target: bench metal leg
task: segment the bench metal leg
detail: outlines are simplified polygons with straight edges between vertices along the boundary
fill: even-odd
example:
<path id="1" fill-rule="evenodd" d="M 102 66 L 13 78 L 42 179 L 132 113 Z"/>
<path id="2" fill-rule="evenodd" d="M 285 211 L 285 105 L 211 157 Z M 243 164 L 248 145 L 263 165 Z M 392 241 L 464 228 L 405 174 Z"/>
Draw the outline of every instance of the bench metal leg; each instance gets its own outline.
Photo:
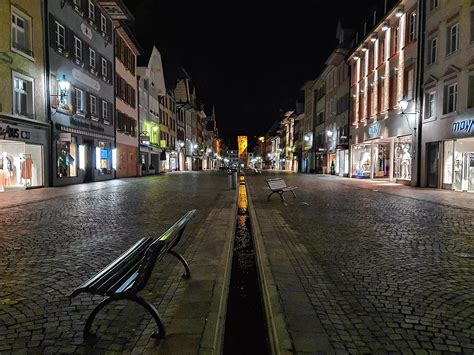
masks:
<path id="1" fill-rule="evenodd" d="M 127 298 L 139 304 L 143 307 L 151 314 L 154 319 L 158 329 L 158 331 L 153 333 L 152 335 L 153 337 L 164 338 L 166 333 L 165 328 L 162 322 L 159 314 L 157 309 L 154 306 L 154 305 L 144 299 L 136 295 L 129 298 Z"/>
<path id="2" fill-rule="evenodd" d="M 280 194 L 280 199 L 281 197 L 282 202 L 286 202 L 286 201 L 283 195 L 285 193 L 283 192 L 278 193 Z"/>
<path id="3" fill-rule="evenodd" d="M 174 250 L 169 250 L 168 253 L 176 257 L 183 265 L 185 269 L 185 273 L 182 276 L 182 277 L 187 279 L 191 277 L 191 275 L 188 263 L 187 262 L 182 255 L 177 252 L 173 251 Z"/>
<path id="4" fill-rule="evenodd" d="M 274 191 L 273 190 L 267 198 L 267 201 L 269 201 L 271 197 L 274 193 L 277 193 Z"/>
<path id="5" fill-rule="evenodd" d="M 292 190 L 290 190 L 292 193 L 294 197 L 295 199 L 296 197 L 296 195 L 294 191 Z"/>
<path id="6" fill-rule="evenodd" d="M 94 335 L 90 333 L 90 331 L 91 327 L 95 318 L 102 308 L 103 308 L 110 303 L 116 299 L 109 297 L 108 297 L 96 306 L 96 307 L 92 312 L 87 319 L 84 330 L 83 335 L 85 340 L 86 339 L 90 338 Z"/>

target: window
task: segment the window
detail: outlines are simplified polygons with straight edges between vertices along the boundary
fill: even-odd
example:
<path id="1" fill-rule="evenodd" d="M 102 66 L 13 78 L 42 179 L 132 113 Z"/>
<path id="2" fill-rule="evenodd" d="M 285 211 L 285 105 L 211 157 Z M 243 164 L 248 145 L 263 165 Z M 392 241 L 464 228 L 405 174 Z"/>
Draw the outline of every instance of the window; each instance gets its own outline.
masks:
<path id="1" fill-rule="evenodd" d="M 82 61 L 82 42 L 78 37 L 74 36 L 74 44 L 75 56 L 76 60 L 81 61 Z"/>
<path id="2" fill-rule="evenodd" d="M 102 100 L 102 116 L 103 120 L 107 122 L 109 121 L 108 108 L 108 102 L 104 100 Z"/>
<path id="3" fill-rule="evenodd" d="M 77 176 L 77 151 L 78 151 L 75 137 L 71 137 L 71 141 L 57 141 L 56 147 L 57 165 L 57 177 L 60 178 L 69 177 L 73 177 Z"/>
<path id="4" fill-rule="evenodd" d="M 456 24 L 447 28 L 447 53 L 448 55 L 458 50 L 459 46 L 459 24 Z"/>
<path id="5" fill-rule="evenodd" d="M 84 102 L 83 97 L 84 99 L 84 94 L 83 90 L 76 88 L 75 89 L 75 105 L 76 113 L 82 113 L 84 112 L 84 108 L 83 106 Z"/>
<path id="6" fill-rule="evenodd" d="M 107 32 L 107 22 L 106 18 L 102 13 L 101 15 L 101 32 L 104 34 L 108 33 Z"/>
<path id="7" fill-rule="evenodd" d="M 434 9 L 438 8 L 439 4 L 439 0 L 430 0 L 430 10 L 436 10 Z"/>
<path id="8" fill-rule="evenodd" d="M 455 84 L 446 85 L 444 88 L 443 109 L 443 114 L 452 113 L 450 112 L 455 112 L 457 108 L 457 83 L 453 83 Z"/>
<path id="9" fill-rule="evenodd" d="M 96 169 L 98 169 L 100 175 L 108 174 L 112 174 L 112 151 L 110 143 L 103 142 L 99 142 L 99 144 L 96 148 Z"/>
<path id="10" fill-rule="evenodd" d="M 25 116 L 29 118 L 34 118 L 33 111 L 34 107 L 33 102 L 33 80 L 24 76 L 20 74 L 14 73 L 13 78 L 13 113 L 17 115 Z"/>
<path id="11" fill-rule="evenodd" d="M 389 83 L 389 108 L 391 109 L 398 105 L 397 98 L 398 98 L 397 91 L 397 87 L 398 75 L 396 74 L 392 74 L 394 75 L 390 76 Z"/>
<path id="12" fill-rule="evenodd" d="M 380 113 L 384 111 L 385 97 L 384 93 L 385 93 L 384 87 L 384 83 L 383 79 L 379 79 L 377 86 L 377 112 Z"/>
<path id="13" fill-rule="evenodd" d="M 430 92 L 426 94 L 426 113 L 425 118 L 427 119 L 435 117 L 436 113 L 436 93 L 434 92 Z"/>
<path id="14" fill-rule="evenodd" d="M 102 63 L 102 75 L 103 77 L 107 77 L 108 72 L 107 67 L 107 60 L 104 58 L 103 57 L 101 61 Z"/>
<path id="15" fill-rule="evenodd" d="M 398 25 L 394 27 L 392 27 L 391 35 L 392 35 L 391 51 L 391 55 L 393 55 L 397 53 L 399 48 L 399 29 Z"/>
<path id="16" fill-rule="evenodd" d="M 404 90 L 403 94 L 406 99 L 410 100 L 414 98 L 414 69 L 415 68 L 411 67 L 405 71 L 404 76 Z"/>
<path id="17" fill-rule="evenodd" d="M 468 87 L 468 100 L 467 107 L 469 108 L 473 108 L 474 106 L 474 75 L 470 75 L 472 76 L 469 76 Z"/>
<path id="18" fill-rule="evenodd" d="M 470 17 L 470 38 L 471 44 L 474 43 L 474 10 L 471 10 Z"/>
<path id="19" fill-rule="evenodd" d="M 411 12 L 413 13 L 408 14 L 407 25 L 407 42 L 409 43 L 413 42 L 416 38 L 416 12 Z"/>
<path id="20" fill-rule="evenodd" d="M 95 69 L 96 67 L 96 51 L 91 48 L 89 48 L 89 65 L 90 67 Z"/>
<path id="21" fill-rule="evenodd" d="M 89 101 L 90 107 L 90 112 L 91 116 L 97 117 L 97 98 L 95 96 L 91 95 L 90 96 L 90 103 Z"/>
<path id="22" fill-rule="evenodd" d="M 65 27 L 60 24 L 59 22 L 55 21 L 55 30 L 56 44 L 59 50 L 64 50 L 66 46 L 65 41 Z"/>
<path id="23" fill-rule="evenodd" d="M 95 14 L 95 6 L 92 1 L 93 0 L 89 0 L 88 11 L 88 18 L 93 22 L 95 22 L 96 19 Z"/>
<path id="24" fill-rule="evenodd" d="M 12 12 L 11 35 L 11 41 L 12 49 L 19 51 L 29 56 L 33 55 L 32 51 L 31 38 L 31 22 L 26 16 L 22 16 L 17 13 Z"/>
<path id="25" fill-rule="evenodd" d="M 434 38 L 428 41 L 429 48 L 428 59 L 428 64 L 432 64 L 436 62 L 437 58 L 438 40 L 438 38 Z"/>
<path id="26" fill-rule="evenodd" d="M 378 61 L 378 65 L 381 65 L 385 60 L 385 38 L 380 38 L 378 42 L 379 50 Z"/>

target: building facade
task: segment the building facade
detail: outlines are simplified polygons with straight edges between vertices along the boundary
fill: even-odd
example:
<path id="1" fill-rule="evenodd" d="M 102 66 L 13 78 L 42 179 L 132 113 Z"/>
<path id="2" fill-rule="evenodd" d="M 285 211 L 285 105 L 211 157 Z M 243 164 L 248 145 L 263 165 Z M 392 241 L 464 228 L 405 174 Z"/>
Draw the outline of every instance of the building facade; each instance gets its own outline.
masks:
<path id="1" fill-rule="evenodd" d="M 422 137 L 421 186 L 445 188 L 460 191 L 474 192 L 474 10 L 472 2 L 459 0 L 431 0 L 426 3 L 426 26 L 423 91 L 424 95 L 424 104 L 422 110 Z"/>
<path id="2" fill-rule="evenodd" d="M 76 0 L 68 2 L 49 1 L 47 11 L 48 47 L 48 67 L 51 120 L 53 125 L 52 148 L 53 173 L 52 179 L 54 186 L 111 179 L 115 177 L 113 153 L 115 146 L 114 111 L 114 38 L 111 19 L 95 0 L 83 1 Z"/>
<path id="3" fill-rule="evenodd" d="M 46 108 L 47 93 L 45 77 L 44 44 L 43 1 L 36 1 L 19 0 L 14 2 L 4 1 L 0 3 L 1 32 L 0 39 L 0 75 L 2 79 L 2 90 L 0 90 L 0 192 L 46 186 L 49 186 L 50 152 L 49 146 L 50 136 L 50 126 Z"/>
<path id="4" fill-rule="evenodd" d="M 306 173 L 314 173 L 315 171 L 314 137 L 314 113 L 315 109 L 314 104 L 313 81 L 308 81 L 303 85 L 302 89 L 304 93 L 304 116 L 301 120 L 300 126 L 299 128 L 303 138 L 302 145 L 301 172 Z"/>
<path id="5" fill-rule="evenodd" d="M 137 58 L 139 51 L 135 40 L 124 21 L 114 21 L 115 33 L 115 92 L 116 98 L 115 102 L 116 132 L 116 174 L 117 178 L 138 176 L 139 170 L 138 160 L 139 156 L 138 113 L 138 86 L 136 70 Z"/>
<path id="6" fill-rule="evenodd" d="M 162 152 L 161 145 L 161 140 L 159 108 L 159 98 L 166 95 L 166 90 L 164 81 L 163 68 L 160 54 L 156 47 L 153 47 L 149 59 L 142 58 L 143 66 L 137 66 L 139 98 L 139 131 L 140 151 L 139 162 L 142 175 L 149 175 L 158 174 L 160 171 Z"/>
<path id="7" fill-rule="evenodd" d="M 382 21 L 371 30 L 349 55 L 349 63 L 352 67 L 351 74 L 352 117 L 351 122 L 351 166 L 350 173 L 352 177 L 373 179 L 380 178 L 412 184 L 416 184 L 415 147 L 417 143 L 416 124 L 416 115 L 407 115 L 419 102 L 416 96 L 416 79 L 418 72 L 417 60 L 418 56 L 418 2 L 413 0 L 399 1 L 396 6 L 386 13 Z M 403 112 L 400 104 L 402 100 L 410 103 L 409 107 L 405 107 Z"/>
<path id="8" fill-rule="evenodd" d="M 330 69 L 326 68 L 321 75 L 314 82 L 312 87 L 314 110 L 314 143 L 315 165 L 315 173 L 327 173 L 328 157 L 326 122 L 326 78 Z"/>
<path id="9" fill-rule="evenodd" d="M 161 161 L 161 165 L 162 171 L 177 171 L 178 158 L 176 148 L 177 136 L 176 105 L 172 90 L 160 98 L 159 102 L 160 104 L 160 136 L 161 147 L 164 151 L 164 160 Z"/>

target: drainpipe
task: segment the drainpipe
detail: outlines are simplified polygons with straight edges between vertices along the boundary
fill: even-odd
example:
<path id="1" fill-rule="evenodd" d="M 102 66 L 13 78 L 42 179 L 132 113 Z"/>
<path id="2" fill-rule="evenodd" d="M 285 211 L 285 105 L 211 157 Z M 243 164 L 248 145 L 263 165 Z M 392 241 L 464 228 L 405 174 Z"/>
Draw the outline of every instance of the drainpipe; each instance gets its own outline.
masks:
<path id="1" fill-rule="evenodd" d="M 137 108 L 137 176 L 142 176 L 141 162 L 140 147 L 140 108 L 139 104 L 140 96 L 140 88 L 139 83 L 140 77 L 141 76 L 137 75 L 137 98 L 136 102 Z M 136 71 L 137 70 L 137 66 L 136 65 L 135 70 Z"/>
<path id="2" fill-rule="evenodd" d="M 421 164 L 422 154 L 422 127 L 423 127 L 421 114 L 424 100 L 422 87 L 424 75 L 424 63 L 425 41 L 426 11 L 426 1 L 422 0 L 418 0 L 418 14 L 419 19 L 418 24 L 418 34 L 417 49 L 418 53 L 417 60 L 417 72 L 415 84 L 416 90 L 416 99 L 415 112 L 417 119 L 417 136 L 416 167 L 417 171 L 416 178 L 416 187 L 421 187 L 421 170 L 422 168 Z"/>
<path id="3" fill-rule="evenodd" d="M 49 27 L 48 4 L 48 0 L 43 0 L 41 5 L 43 8 L 42 14 L 43 18 L 43 30 L 44 50 L 43 52 L 45 69 L 43 72 L 45 76 L 44 85 L 45 85 L 46 101 L 46 112 L 50 125 L 50 135 L 49 148 L 50 150 L 48 155 L 49 159 L 48 172 L 48 184 L 44 186 L 54 186 L 53 180 L 54 180 L 54 159 L 55 154 L 53 148 L 55 144 L 54 133 L 54 127 L 52 119 L 51 102 L 50 82 L 50 78 L 49 43 Z"/>

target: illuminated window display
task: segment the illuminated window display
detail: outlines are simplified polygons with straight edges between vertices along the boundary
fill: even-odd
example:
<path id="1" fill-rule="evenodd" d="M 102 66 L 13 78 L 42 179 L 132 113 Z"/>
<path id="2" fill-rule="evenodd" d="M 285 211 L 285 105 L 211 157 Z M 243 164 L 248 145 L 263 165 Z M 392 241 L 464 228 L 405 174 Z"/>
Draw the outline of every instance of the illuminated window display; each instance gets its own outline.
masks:
<path id="1" fill-rule="evenodd" d="M 412 162 L 412 141 L 411 137 L 404 137 L 400 138 L 395 143 L 395 157 L 394 175 L 396 179 L 405 180 L 411 180 Z"/>
<path id="2" fill-rule="evenodd" d="M 450 140 L 452 141 L 445 141 L 444 144 L 444 153 L 443 174 L 443 183 L 446 184 L 452 184 L 453 180 L 453 169 L 454 147 L 454 141 Z"/>
<path id="3" fill-rule="evenodd" d="M 58 178 L 73 177 L 77 177 L 77 146 L 75 137 L 71 137 L 71 141 L 57 141 L 57 174 Z"/>
<path id="4" fill-rule="evenodd" d="M 372 164 L 371 155 L 371 145 L 356 145 L 353 149 L 353 173 L 355 177 L 360 178 L 370 178 L 371 164 Z"/>
<path id="5" fill-rule="evenodd" d="M 5 141 L 1 141 L 0 146 L 0 192 L 18 189 L 41 186 L 43 185 L 43 149 L 41 145 L 26 144 L 22 142 Z"/>
<path id="6" fill-rule="evenodd" d="M 458 140 L 454 142 L 453 173 L 453 189 L 457 191 L 463 191 L 474 192 L 474 137 L 469 139 Z"/>
<path id="7" fill-rule="evenodd" d="M 103 175 L 104 174 L 111 174 L 112 172 L 112 154 L 111 143 L 99 142 L 99 146 L 96 149 L 96 168 L 99 170 L 99 174 Z"/>

